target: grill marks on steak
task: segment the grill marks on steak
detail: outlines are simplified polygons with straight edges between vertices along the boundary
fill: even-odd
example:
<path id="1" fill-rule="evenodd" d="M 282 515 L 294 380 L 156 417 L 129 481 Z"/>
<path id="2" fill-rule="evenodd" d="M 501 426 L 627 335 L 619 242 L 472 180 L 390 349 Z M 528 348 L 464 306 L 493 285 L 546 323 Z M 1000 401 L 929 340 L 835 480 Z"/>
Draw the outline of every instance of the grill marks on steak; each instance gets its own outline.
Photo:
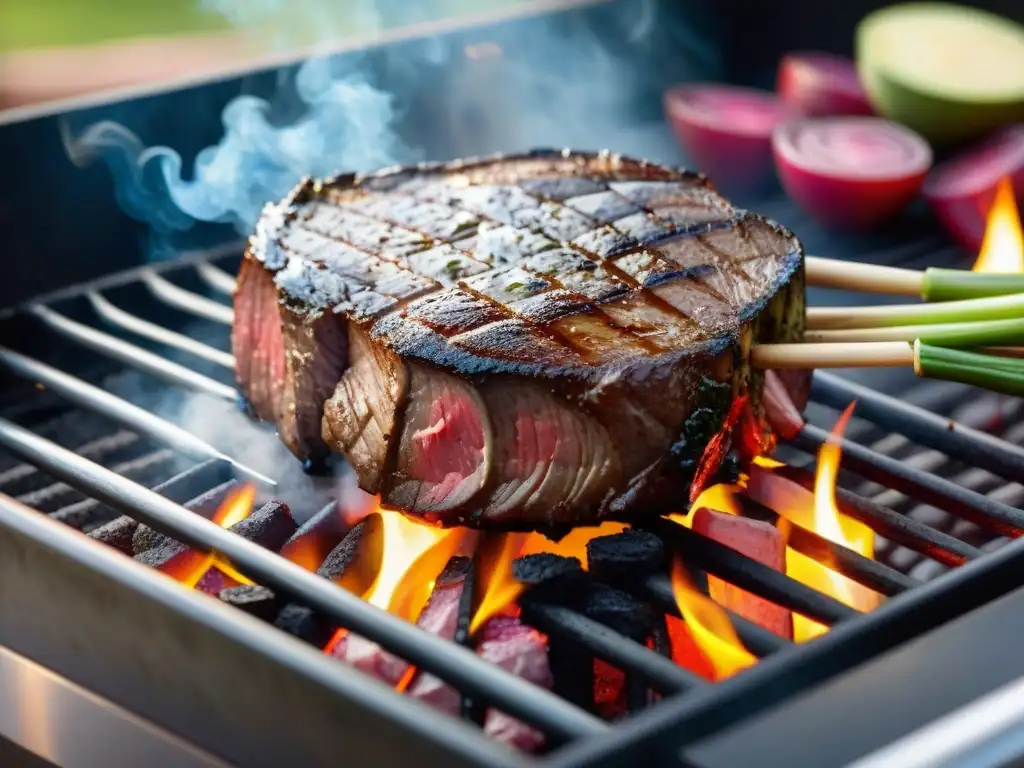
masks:
<path id="1" fill-rule="evenodd" d="M 301 392 L 318 401 L 333 376 L 337 385 L 323 410 L 322 443 L 350 459 L 365 490 L 382 494 L 385 502 L 449 523 L 474 521 L 481 526 L 510 516 L 536 522 L 579 522 L 646 504 L 655 513 L 676 488 L 667 457 L 693 407 L 701 377 L 733 382 L 736 395 L 746 393 L 749 374 L 742 359 L 762 315 L 782 312 L 779 294 L 799 303 L 800 318 L 771 328 L 780 341 L 802 335 L 802 256 L 793 235 L 760 217 L 733 208 L 696 175 L 608 155 L 543 154 L 412 169 L 301 185 L 282 204 L 267 207 L 242 270 L 274 277 L 283 336 L 278 343 L 268 323 L 248 316 L 269 304 L 247 296 L 256 280 L 241 280 L 235 306 L 245 332 L 236 331 L 236 356 L 246 359 L 263 344 L 279 343 L 290 351 L 280 406 L 275 407 L 275 384 L 251 381 L 281 371 L 258 356 L 239 363 L 239 381 L 258 415 L 276 422 L 290 447 L 302 457 L 322 448 L 306 429 L 317 410 L 296 405 Z M 314 361 L 329 338 L 334 353 L 322 368 Z"/>

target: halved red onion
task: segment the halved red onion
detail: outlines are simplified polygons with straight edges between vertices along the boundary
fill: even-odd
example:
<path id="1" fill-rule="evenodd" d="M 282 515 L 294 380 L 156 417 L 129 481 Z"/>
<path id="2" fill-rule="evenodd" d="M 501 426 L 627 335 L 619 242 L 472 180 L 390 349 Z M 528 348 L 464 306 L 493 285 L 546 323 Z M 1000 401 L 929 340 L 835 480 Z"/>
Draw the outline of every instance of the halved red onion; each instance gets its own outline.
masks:
<path id="1" fill-rule="evenodd" d="M 729 193 L 757 188 L 772 177 L 771 133 L 787 116 L 786 110 L 776 96 L 766 91 L 727 85 L 693 84 L 674 87 L 666 92 L 664 102 L 666 113 L 676 135 L 698 170 L 709 176 L 717 187 Z"/>
<path id="2" fill-rule="evenodd" d="M 878 224 L 900 212 L 916 195 L 932 163 L 932 152 L 927 142 L 911 130 L 881 118 L 867 117 L 800 118 L 779 126 L 773 134 L 773 147 L 777 170 L 785 191 L 810 215 L 826 225 L 846 229 L 866 229 Z"/>
<path id="3" fill-rule="evenodd" d="M 982 243 L 988 212 L 994 200 L 998 182 L 1005 177 L 1012 177 L 1017 200 L 1024 203 L 1024 122 L 1003 128 L 975 147 L 935 167 L 925 180 L 922 192 L 939 221 L 950 235 L 972 254 L 977 252 Z"/>
<path id="4" fill-rule="evenodd" d="M 853 61 L 833 54 L 817 52 L 794 52 L 782 58 L 777 74 L 776 89 L 783 103 L 795 113 L 806 116 L 859 115 L 873 115 L 874 111 L 869 102 Z"/>

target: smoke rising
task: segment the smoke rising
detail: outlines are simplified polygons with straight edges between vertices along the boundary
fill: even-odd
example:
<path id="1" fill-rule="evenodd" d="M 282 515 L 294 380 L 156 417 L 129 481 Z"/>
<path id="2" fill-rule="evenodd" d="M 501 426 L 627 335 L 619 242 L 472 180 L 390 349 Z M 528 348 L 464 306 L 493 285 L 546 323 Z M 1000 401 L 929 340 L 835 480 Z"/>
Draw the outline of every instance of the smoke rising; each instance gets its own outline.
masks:
<path id="1" fill-rule="evenodd" d="M 173 147 L 144 147 L 139 137 L 120 124 L 107 121 L 95 123 L 74 139 L 65 133 L 68 156 L 79 165 L 97 156 L 104 158 L 114 176 L 118 200 L 125 212 L 160 232 L 185 231 L 197 221 L 232 224 L 242 234 L 249 234 L 265 202 L 282 197 L 303 175 L 324 176 L 342 169 L 367 170 L 413 159 L 414 155 L 399 141 L 391 126 L 394 113 L 393 97 L 368 85 L 356 72 L 339 73 L 330 59 L 311 59 L 300 67 L 294 81 L 295 93 L 306 109 L 303 116 L 291 124 L 278 126 L 271 122 L 272 104 L 262 99 L 243 94 L 227 104 L 222 116 L 224 134 L 220 143 L 199 152 L 189 178 L 183 175 L 183 160 Z"/>
<path id="2" fill-rule="evenodd" d="M 241 235 L 250 233 L 265 202 L 282 198 L 302 176 L 325 176 L 344 171 L 365 171 L 424 158 L 423 136 L 404 141 L 398 130 L 412 100 L 430 102 L 431 116 L 442 124 L 447 153 L 464 155 L 547 146 L 605 147 L 657 156 L 660 147 L 640 147 L 634 137 L 625 139 L 635 120 L 630 102 L 644 85 L 639 74 L 625 63 L 644 47 L 659 23 L 658 0 L 637 0 L 626 8 L 614 52 L 582 18 L 567 22 L 560 13 L 534 21 L 527 32 L 495 30 L 482 45 L 466 45 L 455 36 L 436 36 L 374 52 L 374 66 L 385 71 L 390 91 L 374 83 L 368 53 L 308 59 L 292 76 L 282 75 L 278 94 L 270 100 L 240 94 L 222 110 L 222 140 L 200 151 L 189 164 L 172 146 L 149 146 L 126 126 L 110 121 L 100 121 L 75 134 L 63 124 L 64 144 L 69 158 L 81 167 L 98 158 L 110 167 L 119 204 L 128 215 L 151 226 L 156 244 L 162 236 L 191 229 L 195 222 L 231 223 Z M 343 19 L 347 30 L 377 34 L 398 17 L 405 24 L 436 11 L 441 2 L 403 3 L 392 0 L 355 0 L 339 3 L 306 0 L 291 7 L 283 0 L 200 0 L 202 6 L 282 50 L 333 39 Z M 686 46 L 677 56 L 701 61 L 712 56 L 693 31 Z M 446 66 L 443 92 L 437 92 L 437 73 Z"/>

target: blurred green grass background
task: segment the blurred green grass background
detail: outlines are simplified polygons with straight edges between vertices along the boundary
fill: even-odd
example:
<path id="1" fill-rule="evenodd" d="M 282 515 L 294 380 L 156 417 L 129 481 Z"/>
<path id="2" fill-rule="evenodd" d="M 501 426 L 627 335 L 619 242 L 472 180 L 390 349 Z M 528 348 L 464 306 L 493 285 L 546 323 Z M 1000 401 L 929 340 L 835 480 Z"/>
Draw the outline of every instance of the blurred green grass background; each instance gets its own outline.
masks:
<path id="1" fill-rule="evenodd" d="M 202 9 L 199 0 L 0 0 L 0 52 L 72 45 L 86 45 L 133 37 L 212 33 L 231 29 L 228 21 L 220 14 Z M 373 3 L 366 0 L 282 0 L 275 9 L 266 10 L 271 4 L 257 0 L 238 0 L 239 7 L 252 2 L 254 26 L 272 31 L 279 38 L 282 27 L 288 29 L 288 44 L 300 45 L 313 42 L 326 36 L 343 36 L 365 31 L 377 25 L 372 12 Z M 409 21 L 454 17 L 474 12 L 487 11 L 523 4 L 529 0 L 406 0 L 410 13 Z M 406 19 L 390 19 L 392 27 L 404 23 Z"/>

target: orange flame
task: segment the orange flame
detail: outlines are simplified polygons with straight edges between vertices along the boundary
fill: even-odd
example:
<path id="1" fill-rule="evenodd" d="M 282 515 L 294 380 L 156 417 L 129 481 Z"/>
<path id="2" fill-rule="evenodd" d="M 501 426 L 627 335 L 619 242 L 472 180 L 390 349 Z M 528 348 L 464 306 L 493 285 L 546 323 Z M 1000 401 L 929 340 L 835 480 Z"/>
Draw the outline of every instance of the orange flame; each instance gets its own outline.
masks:
<path id="1" fill-rule="evenodd" d="M 680 558 L 674 558 L 672 563 L 671 582 L 678 607 L 692 638 L 714 669 L 717 681 L 726 678 L 755 663 L 756 658 L 743 647 L 727 615 L 719 605 L 692 586 Z"/>
<path id="2" fill-rule="evenodd" d="M 692 527 L 692 519 L 695 512 L 701 508 L 706 508 L 736 516 L 740 516 L 740 510 L 734 495 L 742 491 L 742 485 L 716 484 L 701 491 L 690 507 L 689 511 L 685 515 L 676 513 L 666 516 L 673 521 L 688 528 Z"/>
<path id="3" fill-rule="evenodd" d="M 371 587 L 362 597 L 368 602 L 412 622 L 416 620 L 428 600 L 436 580 L 451 557 L 459 553 L 467 535 L 465 529 L 444 529 L 413 520 L 396 511 L 380 508 L 379 512 L 382 523 L 382 556 L 379 570 Z"/>
<path id="4" fill-rule="evenodd" d="M 512 576 L 512 563 L 521 553 L 529 534 L 517 533 L 487 535 L 481 542 L 476 554 L 477 570 L 476 582 L 486 585 L 478 606 L 470 622 L 470 634 L 474 634 L 485 623 L 515 601 L 525 588 Z"/>
<path id="5" fill-rule="evenodd" d="M 224 528 L 229 528 L 252 514 L 256 492 L 254 485 L 246 484 L 229 493 L 213 516 L 212 521 Z M 191 589 L 195 587 L 206 572 L 212 567 L 216 567 L 240 583 L 251 584 L 252 582 L 233 568 L 227 560 L 214 551 L 204 555 L 201 560 L 190 566 L 187 572 L 181 575 L 175 574 L 176 578 Z"/>
<path id="6" fill-rule="evenodd" d="M 1024 271 L 1024 235 L 1016 202 L 1011 177 L 1004 177 L 999 183 L 993 204 L 989 211 L 984 236 L 978 258 L 972 270 L 979 272 L 1011 273 Z"/>
<path id="7" fill-rule="evenodd" d="M 840 513 L 835 500 L 835 490 L 841 459 L 840 439 L 851 417 L 856 403 L 851 403 L 838 420 L 828 441 L 823 443 L 819 452 L 812 509 L 800 504 L 788 504 L 780 511 L 788 521 L 815 532 L 826 539 L 856 552 L 869 559 L 874 559 L 874 533 L 869 527 Z M 879 596 L 874 592 L 852 581 L 828 567 L 792 549 L 787 549 L 787 575 L 859 610 L 868 611 L 878 606 Z M 826 632 L 827 627 L 794 613 L 794 640 L 804 642 Z"/>

